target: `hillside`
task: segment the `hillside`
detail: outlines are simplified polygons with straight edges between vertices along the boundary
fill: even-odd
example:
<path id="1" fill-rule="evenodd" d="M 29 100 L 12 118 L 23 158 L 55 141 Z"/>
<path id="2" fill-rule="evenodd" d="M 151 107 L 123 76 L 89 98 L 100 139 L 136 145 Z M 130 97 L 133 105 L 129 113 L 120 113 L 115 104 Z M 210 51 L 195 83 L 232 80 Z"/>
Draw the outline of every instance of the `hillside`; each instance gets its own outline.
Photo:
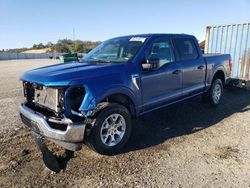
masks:
<path id="1" fill-rule="evenodd" d="M 52 50 L 50 49 L 52 48 L 45 48 L 43 49 L 35 49 L 27 50 L 20 53 L 47 53 Z"/>

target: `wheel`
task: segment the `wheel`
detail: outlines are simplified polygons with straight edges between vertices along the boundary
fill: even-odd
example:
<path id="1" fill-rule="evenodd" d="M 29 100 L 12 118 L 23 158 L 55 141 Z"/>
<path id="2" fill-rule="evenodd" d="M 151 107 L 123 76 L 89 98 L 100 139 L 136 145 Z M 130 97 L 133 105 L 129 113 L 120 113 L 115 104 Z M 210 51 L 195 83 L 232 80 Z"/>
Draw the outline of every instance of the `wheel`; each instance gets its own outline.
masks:
<path id="1" fill-rule="evenodd" d="M 89 146 L 96 151 L 101 154 L 111 155 L 117 153 L 126 143 L 130 137 L 132 125 L 131 124 L 131 117 L 129 111 L 123 106 L 119 104 L 113 103 L 109 103 L 99 111 L 96 116 L 93 120 L 95 122 L 88 139 L 87 140 Z"/>
<path id="2" fill-rule="evenodd" d="M 213 106 L 217 106 L 220 102 L 223 92 L 223 85 L 221 79 L 215 79 L 212 83 L 209 93 L 208 99 L 211 105 L 212 104 Z"/>

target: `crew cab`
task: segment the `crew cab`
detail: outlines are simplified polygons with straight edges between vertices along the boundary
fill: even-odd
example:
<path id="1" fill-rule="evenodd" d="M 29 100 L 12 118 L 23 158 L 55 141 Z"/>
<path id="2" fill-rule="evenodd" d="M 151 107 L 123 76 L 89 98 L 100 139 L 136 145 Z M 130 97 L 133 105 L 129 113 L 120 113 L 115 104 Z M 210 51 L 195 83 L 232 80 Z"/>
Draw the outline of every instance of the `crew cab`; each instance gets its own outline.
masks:
<path id="1" fill-rule="evenodd" d="M 28 71 L 21 76 L 26 101 L 20 105 L 20 113 L 22 121 L 31 129 L 44 156 L 48 153 L 43 140 L 49 140 L 71 151 L 77 151 L 85 143 L 101 154 L 114 154 L 123 147 L 130 137 L 133 119 L 150 112 L 200 95 L 214 106 L 219 105 L 223 92 L 223 88 L 230 80 L 232 64 L 230 54 L 214 54 L 202 55 L 196 38 L 192 35 L 180 34 L 143 34 L 118 37 L 105 41 L 91 51 L 80 61 L 49 66 Z"/>

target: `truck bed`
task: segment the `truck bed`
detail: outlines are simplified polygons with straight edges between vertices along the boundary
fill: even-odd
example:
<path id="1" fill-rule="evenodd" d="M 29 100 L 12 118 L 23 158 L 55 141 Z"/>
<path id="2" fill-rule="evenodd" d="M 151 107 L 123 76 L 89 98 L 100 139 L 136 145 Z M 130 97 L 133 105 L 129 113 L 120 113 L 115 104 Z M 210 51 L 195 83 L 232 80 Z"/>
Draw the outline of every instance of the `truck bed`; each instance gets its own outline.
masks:
<path id="1" fill-rule="evenodd" d="M 203 56 L 207 64 L 207 69 L 206 82 L 210 84 L 209 79 L 210 81 L 213 76 L 213 72 L 214 73 L 216 69 L 220 69 L 226 71 L 224 72 L 225 76 L 225 83 L 226 85 L 229 81 L 231 76 L 232 63 L 231 65 L 231 58 L 230 54 L 203 54 Z"/>

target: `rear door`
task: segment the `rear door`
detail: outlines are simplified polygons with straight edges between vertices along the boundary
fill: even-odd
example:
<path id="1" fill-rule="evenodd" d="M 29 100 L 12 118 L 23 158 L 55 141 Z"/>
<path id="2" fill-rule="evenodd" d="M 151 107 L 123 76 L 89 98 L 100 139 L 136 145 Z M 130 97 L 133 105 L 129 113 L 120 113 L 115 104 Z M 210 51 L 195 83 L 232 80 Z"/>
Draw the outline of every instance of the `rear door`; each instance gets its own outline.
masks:
<path id="1" fill-rule="evenodd" d="M 193 38 L 174 38 L 173 42 L 178 54 L 178 59 L 181 64 L 182 70 L 183 96 L 184 97 L 186 97 L 198 94 L 204 91 L 205 84 L 206 64 L 203 57 L 199 55 L 198 50 L 195 44 L 195 42 Z"/>
<path id="2" fill-rule="evenodd" d="M 182 96 L 182 74 L 180 66 L 180 63 L 176 62 L 172 44 L 172 42 L 169 38 L 161 37 L 154 40 L 150 46 L 146 51 L 145 58 L 149 59 L 150 57 L 159 58 L 160 62 L 160 66 L 157 70 L 147 71 L 142 71 L 141 78 L 142 91 L 143 101 L 143 110 L 147 111 L 169 103 L 176 100 Z"/>

